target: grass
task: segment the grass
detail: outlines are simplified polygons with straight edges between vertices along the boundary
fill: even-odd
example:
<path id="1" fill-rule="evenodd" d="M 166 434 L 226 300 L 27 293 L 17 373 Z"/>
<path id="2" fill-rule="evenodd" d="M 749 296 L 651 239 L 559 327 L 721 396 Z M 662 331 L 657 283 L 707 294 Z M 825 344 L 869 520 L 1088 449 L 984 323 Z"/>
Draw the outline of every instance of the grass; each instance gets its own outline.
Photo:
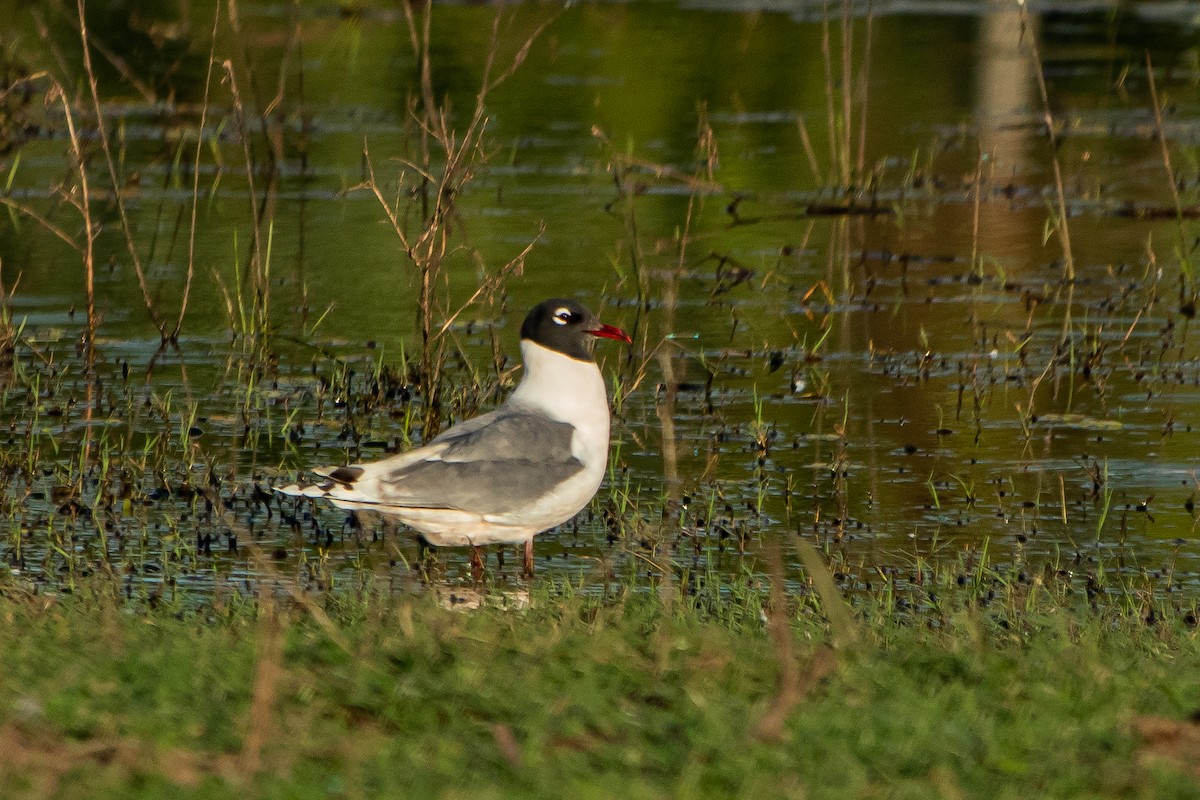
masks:
<path id="1" fill-rule="evenodd" d="M 100 580 L 65 598 L 27 597 L 0 605 L 0 797 L 201 798 L 244 792 L 255 797 L 551 797 L 770 796 L 818 798 L 1049 797 L 1195 798 L 1200 754 L 1200 640 L 1193 617 L 1130 614 L 1044 593 L 1040 602 L 978 608 L 965 590 L 953 613 L 906 617 L 877 599 L 858 597 L 853 621 L 863 635 L 835 652 L 826 619 L 795 593 L 771 604 L 749 586 L 725 596 L 716 615 L 698 600 L 665 604 L 653 594 L 624 590 L 604 599 L 539 584 L 529 610 L 448 611 L 428 596 L 331 595 L 322 609 L 229 598 L 195 611 L 134 607 L 115 600 Z"/>

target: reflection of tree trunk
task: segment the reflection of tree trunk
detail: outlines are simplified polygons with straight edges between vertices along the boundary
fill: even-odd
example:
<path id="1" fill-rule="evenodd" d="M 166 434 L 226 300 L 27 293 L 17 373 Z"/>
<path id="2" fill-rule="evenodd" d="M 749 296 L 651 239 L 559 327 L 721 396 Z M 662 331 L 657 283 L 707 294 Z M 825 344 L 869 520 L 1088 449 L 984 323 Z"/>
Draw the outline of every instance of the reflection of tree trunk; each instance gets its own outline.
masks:
<path id="1" fill-rule="evenodd" d="M 1040 229 L 1030 229 L 1031 217 L 1016 213 L 1005 203 L 989 202 L 986 186 L 990 183 L 1005 183 L 1026 173 L 1030 167 L 1027 156 L 1031 136 L 1036 134 L 1036 129 L 1026 123 L 1036 103 L 1035 87 L 1022 41 L 1021 11 L 1014 2 L 992 2 L 982 20 L 977 52 L 978 59 L 975 108 L 981 160 L 976 176 L 978 183 L 974 221 L 972 269 L 984 274 L 983 259 L 1004 261 L 1040 235 Z M 1025 36 L 1038 34 L 1037 21 L 1032 19 Z"/>
<path id="2" fill-rule="evenodd" d="M 993 2 L 983 17 L 979 43 L 979 64 L 976 109 L 981 149 L 992 160 L 999 174 L 1012 175 L 1023 171 L 1026 141 L 1029 131 L 1027 126 L 1014 124 L 1014 117 L 1030 110 L 1033 99 L 1032 86 L 1025 57 L 1021 50 L 1021 23 L 1019 7 L 1014 3 Z M 1031 18 L 1033 35 L 1037 35 L 1036 19 Z"/>

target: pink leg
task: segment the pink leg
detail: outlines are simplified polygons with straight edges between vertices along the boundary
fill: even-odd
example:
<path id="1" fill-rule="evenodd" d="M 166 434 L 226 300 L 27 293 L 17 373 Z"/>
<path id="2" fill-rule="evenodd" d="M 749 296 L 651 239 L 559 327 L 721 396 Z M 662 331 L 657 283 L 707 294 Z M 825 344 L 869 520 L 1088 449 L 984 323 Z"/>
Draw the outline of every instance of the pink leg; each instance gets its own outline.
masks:
<path id="1" fill-rule="evenodd" d="M 532 578 L 534 574 L 533 543 L 532 539 L 525 541 L 523 571 L 524 578 Z"/>
<path id="2" fill-rule="evenodd" d="M 472 544 L 471 551 L 471 572 L 473 579 L 476 583 L 482 583 L 485 573 L 485 567 L 482 556 L 482 549 L 478 546 Z"/>

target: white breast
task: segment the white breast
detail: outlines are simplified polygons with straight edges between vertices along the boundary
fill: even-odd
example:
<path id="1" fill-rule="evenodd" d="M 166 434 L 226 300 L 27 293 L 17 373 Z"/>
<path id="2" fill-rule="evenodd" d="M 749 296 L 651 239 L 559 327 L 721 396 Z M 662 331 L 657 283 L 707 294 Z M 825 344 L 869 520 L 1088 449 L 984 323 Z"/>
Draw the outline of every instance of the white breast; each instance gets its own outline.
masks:
<path id="1" fill-rule="evenodd" d="M 571 424 L 576 430 L 571 442 L 572 454 L 585 467 L 532 506 L 512 513 L 486 517 L 487 521 L 525 529 L 532 535 L 565 522 L 582 510 L 596 493 L 606 470 L 609 445 L 610 415 L 603 377 L 595 363 L 576 360 L 523 339 L 521 346 L 525 369 L 524 379 L 507 402 L 536 410 L 554 419 Z"/>
<path id="2" fill-rule="evenodd" d="M 524 377 L 508 402 L 534 409 L 554 419 L 573 425 L 577 431 L 572 443 L 572 453 L 584 466 L 587 473 L 597 466 L 602 475 L 608 453 L 610 417 L 604 380 L 596 363 L 577 360 L 524 339 L 521 346 L 525 370 Z"/>

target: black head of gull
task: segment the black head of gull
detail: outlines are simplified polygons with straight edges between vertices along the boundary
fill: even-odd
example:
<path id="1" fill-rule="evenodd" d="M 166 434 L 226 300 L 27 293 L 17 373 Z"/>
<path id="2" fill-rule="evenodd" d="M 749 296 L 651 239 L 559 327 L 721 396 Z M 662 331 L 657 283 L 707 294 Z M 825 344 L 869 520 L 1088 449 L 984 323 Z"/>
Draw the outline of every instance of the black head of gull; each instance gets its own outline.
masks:
<path id="1" fill-rule="evenodd" d="M 613 339 L 629 343 L 632 339 L 620 328 L 602 323 L 595 314 L 574 300 L 561 298 L 553 298 L 544 301 L 530 310 L 522 325 L 521 338 L 581 361 L 593 361 L 592 349 L 596 337 Z"/>

